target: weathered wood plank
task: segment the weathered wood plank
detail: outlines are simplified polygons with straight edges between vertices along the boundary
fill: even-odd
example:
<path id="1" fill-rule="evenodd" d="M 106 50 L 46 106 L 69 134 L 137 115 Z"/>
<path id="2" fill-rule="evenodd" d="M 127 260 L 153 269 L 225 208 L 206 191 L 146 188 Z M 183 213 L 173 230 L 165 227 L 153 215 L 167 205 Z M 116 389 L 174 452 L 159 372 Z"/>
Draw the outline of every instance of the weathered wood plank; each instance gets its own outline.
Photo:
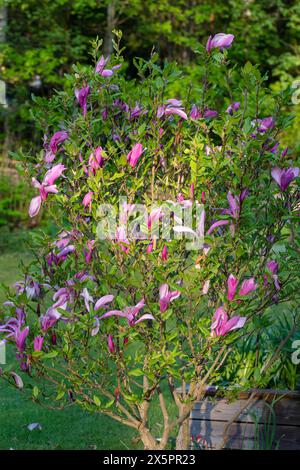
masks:
<path id="1" fill-rule="evenodd" d="M 192 412 L 191 417 L 193 419 L 198 419 L 224 421 L 229 421 L 238 411 L 242 411 L 236 422 L 252 422 L 264 423 L 268 417 L 269 413 L 269 407 L 266 405 L 264 400 L 260 400 L 243 410 L 245 404 L 245 400 L 236 400 L 231 402 L 225 399 L 210 399 L 206 398 L 200 402 L 196 403 Z M 282 397 L 274 406 L 274 410 L 276 414 L 276 421 L 277 425 L 289 425 L 300 426 L 300 400 L 289 400 Z"/>
<path id="2" fill-rule="evenodd" d="M 229 438 L 226 445 L 226 448 L 237 449 L 245 449 L 247 450 L 256 448 L 265 449 L 265 429 L 263 425 L 256 425 L 252 423 L 233 423 L 228 432 Z M 198 436 L 199 434 L 204 438 L 207 443 L 209 448 L 214 449 L 218 448 L 221 444 L 223 440 L 224 430 L 226 423 L 217 421 L 212 421 L 190 420 L 190 430 L 191 436 Z M 273 447 L 282 450 L 300 450 L 300 428 L 293 426 L 276 426 L 274 429 L 275 433 L 273 443 Z"/>

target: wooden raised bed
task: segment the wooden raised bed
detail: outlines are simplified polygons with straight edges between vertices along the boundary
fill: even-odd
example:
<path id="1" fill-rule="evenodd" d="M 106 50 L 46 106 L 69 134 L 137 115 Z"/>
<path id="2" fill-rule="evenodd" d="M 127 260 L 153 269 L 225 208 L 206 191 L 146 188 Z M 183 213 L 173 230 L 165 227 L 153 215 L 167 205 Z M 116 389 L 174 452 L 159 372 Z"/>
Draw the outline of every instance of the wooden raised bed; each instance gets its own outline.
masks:
<path id="1" fill-rule="evenodd" d="M 249 393 L 242 393 L 233 401 L 228 401 L 228 399 L 215 396 L 215 392 L 211 393 L 202 400 L 196 403 L 190 417 L 190 433 L 194 438 L 200 435 L 207 448 L 212 449 L 228 448 L 235 449 L 267 449 L 271 446 L 265 444 L 265 435 L 274 432 L 273 447 L 283 450 L 300 450 L 300 392 L 296 392 L 277 390 L 250 390 Z M 276 400 L 273 406 L 276 417 L 274 422 L 274 416 L 267 403 L 271 404 Z M 253 396 L 250 403 L 249 396 Z M 223 441 L 225 436 L 227 440 Z"/>

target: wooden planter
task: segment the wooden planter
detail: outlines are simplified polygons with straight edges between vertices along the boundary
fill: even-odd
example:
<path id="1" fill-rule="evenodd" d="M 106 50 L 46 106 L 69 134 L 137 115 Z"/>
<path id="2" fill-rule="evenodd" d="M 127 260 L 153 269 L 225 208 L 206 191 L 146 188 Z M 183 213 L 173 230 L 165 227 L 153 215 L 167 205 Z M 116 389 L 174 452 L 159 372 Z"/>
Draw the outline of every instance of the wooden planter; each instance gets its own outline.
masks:
<path id="1" fill-rule="evenodd" d="M 272 447 L 284 450 L 300 450 L 300 392 L 296 392 L 277 390 L 250 390 L 249 393 L 242 393 L 233 402 L 225 398 L 215 397 L 215 393 L 211 393 L 202 400 L 196 403 L 190 417 L 190 435 L 195 438 L 200 435 L 201 442 L 204 447 L 211 449 L 219 449 L 224 443 L 224 436 L 228 437 L 224 448 L 239 449 L 270 449 L 270 440 L 272 443 Z M 253 399 L 245 408 L 252 392 L 256 392 Z M 232 421 L 230 427 L 226 425 Z"/>

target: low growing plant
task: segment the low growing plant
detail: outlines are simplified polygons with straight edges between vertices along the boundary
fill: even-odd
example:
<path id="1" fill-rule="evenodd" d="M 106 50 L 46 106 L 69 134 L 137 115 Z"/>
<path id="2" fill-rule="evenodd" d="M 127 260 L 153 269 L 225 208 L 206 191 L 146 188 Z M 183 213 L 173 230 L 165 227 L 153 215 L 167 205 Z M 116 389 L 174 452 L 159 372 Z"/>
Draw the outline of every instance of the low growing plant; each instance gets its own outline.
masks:
<path id="1" fill-rule="evenodd" d="M 75 66 L 65 91 L 57 92 L 51 100 L 35 99 L 39 110 L 33 110 L 37 124 L 45 133 L 44 148 L 36 155 L 20 155 L 36 191 L 28 211 L 33 219 L 43 207 L 61 230 L 54 239 L 42 234 L 32 241 L 37 260 L 26 268 L 23 281 L 13 290 L 7 290 L 7 301 L 1 311 L 2 325 L 0 330 L 5 341 L 15 345 L 22 373 L 16 373 L 8 364 L 2 372 L 2 377 L 22 389 L 24 375 L 33 400 L 51 406 L 81 406 L 89 412 L 102 413 L 136 430 L 145 449 L 166 449 L 172 437 L 176 436 L 176 449 L 187 449 L 190 443 L 189 415 L 195 401 L 202 398 L 211 383 L 220 382 L 228 356 L 238 340 L 255 338 L 274 321 L 269 307 L 288 301 L 293 314 L 291 335 L 297 329 L 299 284 L 297 260 L 300 247 L 297 235 L 299 209 L 298 170 L 292 150 L 281 148 L 279 134 L 291 124 L 291 116 L 286 114 L 290 101 L 290 91 L 272 95 L 264 87 L 265 78 L 256 67 L 247 62 L 240 72 L 239 88 L 231 89 L 231 81 L 234 65 L 230 63 L 228 47 L 234 47 L 233 35 L 220 34 L 210 38 L 205 48 L 198 51 L 199 62 L 206 66 L 203 80 L 183 90 L 180 98 L 169 95 L 168 89 L 182 75 L 175 64 L 158 65 L 158 56 L 154 51 L 148 61 L 136 58 L 137 79 L 128 81 L 122 70 L 121 34 L 116 32 L 115 55 L 110 58 L 101 57 L 101 41 L 94 41 L 92 55 L 95 66 Z M 157 398 L 161 411 L 161 436 L 149 426 L 149 410 Z M 217 84 L 210 80 L 214 68 L 220 69 L 222 79 Z M 170 414 L 170 400 L 177 409 L 176 417 Z M 267 370 L 264 363 L 260 381 Z M 284 252 L 273 249 L 279 245 Z M 181 210 L 187 216 L 182 221 Z"/>

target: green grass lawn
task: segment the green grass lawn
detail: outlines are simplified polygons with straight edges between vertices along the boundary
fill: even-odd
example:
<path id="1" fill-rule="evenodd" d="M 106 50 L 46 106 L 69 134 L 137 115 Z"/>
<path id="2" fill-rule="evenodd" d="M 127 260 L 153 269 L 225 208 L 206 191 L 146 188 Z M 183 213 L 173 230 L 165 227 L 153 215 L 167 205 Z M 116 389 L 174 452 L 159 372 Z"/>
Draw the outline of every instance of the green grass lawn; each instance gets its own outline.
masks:
<path id="1" fill-rule="evenodd" d="M 24 392 L 9 387 L 0 379 L 0 449 L 89 449 L 105 449 L 109 450 L 133 448 L 131 441 L 135 435 L 134 431 L 102 415 L 91 415 L 76 407 L 67 409 L 63 411 L 54 411 L 43 408 L 27 399 Z M 23 253 L 8 253 L 0 255 L 0 282 L 11 285 L 19 279 L 20 272 L 18 267 L 21 259 L 25 262 L 31 259 Z M 41 424 L 42 430 L 36 429 L 30 432 L 27 428 L 28 424 L 37 422 Z M 0 296 L 0 303 L 5 299 L 1 291 Z"/>

